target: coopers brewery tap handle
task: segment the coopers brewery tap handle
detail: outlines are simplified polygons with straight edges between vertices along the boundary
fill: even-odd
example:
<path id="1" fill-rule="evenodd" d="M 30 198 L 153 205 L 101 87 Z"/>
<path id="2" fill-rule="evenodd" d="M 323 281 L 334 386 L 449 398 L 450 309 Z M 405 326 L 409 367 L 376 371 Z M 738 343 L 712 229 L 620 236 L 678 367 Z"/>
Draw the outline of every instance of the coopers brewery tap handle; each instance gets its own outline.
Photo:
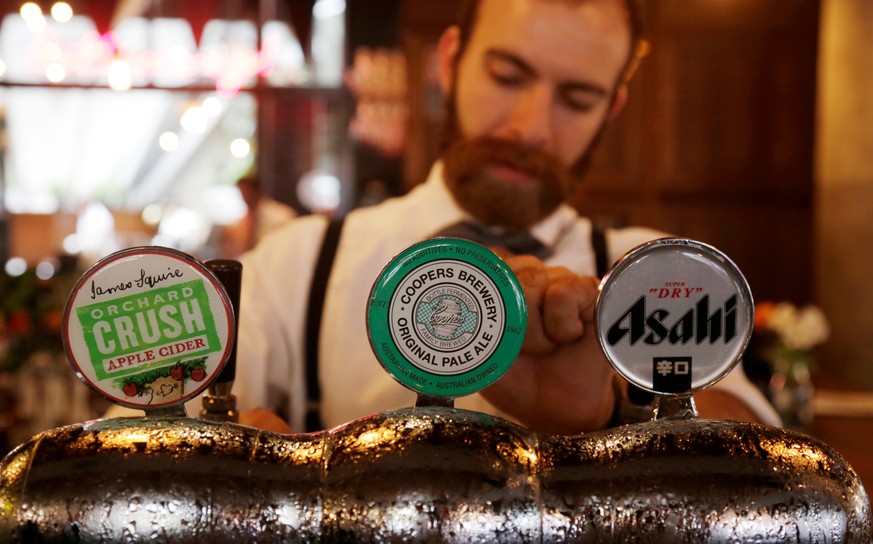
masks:
<path id="1" fill-rule="evenodd" d="M 410 246 L 398 255 L 385 267 L 371 290 L 367 308 L 367 326 L 370 343 L 379 362 L 394 379 L 417 394 L 416 406 L 452 407 L 455 398 L 475 393 L 499 379 L 510 367 L 521 349 L 527 325 L 527 309 L 521 285 L 510 268 L 492 251 L 474 242 L 450 237 L 439 237 Z"/>

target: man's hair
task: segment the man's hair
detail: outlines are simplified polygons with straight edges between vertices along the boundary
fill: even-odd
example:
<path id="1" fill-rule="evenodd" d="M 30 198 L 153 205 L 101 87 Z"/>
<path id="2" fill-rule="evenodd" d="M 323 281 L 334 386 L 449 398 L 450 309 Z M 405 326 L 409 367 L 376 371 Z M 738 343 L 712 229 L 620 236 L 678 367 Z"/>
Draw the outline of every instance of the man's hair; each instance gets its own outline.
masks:
<path id="1" fill-rule="evenodd" d="M 647 48 L 647 43 L 644 36 L 644 20 L 640 0 L 621 0 L 626 9 L 630 31 L 630 53 L 622 73 L 621 82 L 627 82 L 633 74 L 642 56 L 646 54 Z M 462 0 L 458 21 L 459 33 L 459 47 L 454 59 L 454 67 L 455 71 L 467 47 L 476 22 L 480 0 Z M 442 124 L 439 147 L 440 151 L 445 151 L 459 132 L 453 84 L 452 90 L 445 103 L 445 117 Z M 575 170 L 579 173 L 585 170 L 586 165 L 581 163 Z M 551 1 L 580 2 L 585 0 L 553 0 Z"/>
<path id="2" fill-rule="evenodd" d="M 644 36 L 645 30 L 644 19 L 640 0 L 621 0 L 627 13 L 630 32 L 630 53 L 623 71 L 623 81 L 629 80 L 639 61 L 639 57 L 644 55 L 647 47 Z M 480 0 L 462 0 L 458 22 L 460 33 L 459 48 L 456 58 L 456 62 L 463 56 L 476 22 Z M 561 0 L 570 3 L 579 2 L 583 0 Z"/>

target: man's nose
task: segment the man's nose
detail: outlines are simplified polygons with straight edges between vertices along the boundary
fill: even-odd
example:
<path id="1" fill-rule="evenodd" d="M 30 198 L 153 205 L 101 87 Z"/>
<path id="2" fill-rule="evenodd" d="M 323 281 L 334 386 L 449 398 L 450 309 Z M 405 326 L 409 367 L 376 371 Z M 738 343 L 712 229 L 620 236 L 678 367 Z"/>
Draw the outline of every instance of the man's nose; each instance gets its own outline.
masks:
<path id="1" fill-rule="evenodd" d="M 545 149 L 550 149 L 554 142 L 551 118 L 553 95 L 552 91 L 545 85 L 533 85 L 520 94 L 507 120 L 506 129 L 507 137 L 522 143 Z"/>

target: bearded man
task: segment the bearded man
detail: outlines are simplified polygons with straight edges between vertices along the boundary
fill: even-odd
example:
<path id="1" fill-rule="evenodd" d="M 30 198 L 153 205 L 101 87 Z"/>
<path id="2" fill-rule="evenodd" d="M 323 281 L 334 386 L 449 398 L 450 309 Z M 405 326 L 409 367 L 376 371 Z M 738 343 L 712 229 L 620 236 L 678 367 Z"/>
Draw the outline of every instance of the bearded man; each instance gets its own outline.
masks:
<path id="1" fill-rule="evenodd" d="M 448 123 L 441 156 L 424 182 L 405 196 L 352 212 L 345 219 L 326 290 L 318 347 L 317 400 L 306 385 L 305 336 L 308 298 L 328 222 L 322 217 L 301 217 L 269 237 L 243 258 L 244 267 L 238 351 L 240 367 L 235 387 L 241 409 L 248 409 L 241 422 L 269 428 L 258 406 L 286 414 L 292 429 L 302 431 L 316 399 L 319 419 L 328 428 L 375 412 L 413 404 L 416 397 L 383 371 L 372 353 L 363 316 L 371 287 L 386 263 L 409 245 L 440 235 L 472 236 L 464 233 L 477 231 L 486 245 L 497 246 L 502 235 L 525 235 L 527 246 L 497 248 L 521 282 L 529 309 L 528 328 L 520 354 L 506 375 L 480 393 L 456 400 L 456 406 L 501 415 L 541 432 L 576 433 L 604 428 L 610 423 L 621 391 L 597 341 L 592 318 L 598 283 L 591 223 L 564 202 L 583 177 L 588 157 L 605 128 L 622 111 L 641 36 L 639 11 L 632 0 L 481 0 L 470 3 L 460 24 L 445 30 L 438 47 L 440 83 L 447 100 Z M 770 407 L 737 368 L 716 388 L 695 395 L 701 416 L 778 423 Z M 632 247 L 664 235 L 648 228 L 611 229 L 605 236 L 608 262 L 613 262 Z"/>

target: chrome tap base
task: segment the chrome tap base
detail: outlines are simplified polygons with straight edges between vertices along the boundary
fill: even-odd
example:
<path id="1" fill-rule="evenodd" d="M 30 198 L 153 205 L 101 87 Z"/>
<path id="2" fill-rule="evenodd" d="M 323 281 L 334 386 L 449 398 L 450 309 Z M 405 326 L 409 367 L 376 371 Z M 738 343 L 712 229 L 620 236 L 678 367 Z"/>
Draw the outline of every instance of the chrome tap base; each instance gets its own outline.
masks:
<path id="1" fill-rule="evenodd" d="M 826 542 L 865 543 L 871 541 L 870 501 L 857 475 L 834 449 L 803 434 L 761 425 L 705 420 L 665 420 L 635 424 L 578 436 L 537 435 L 513 423 L 484 414 L 442 407 L 419 407 L 378 414 L 320 433 L 279 435 L 235 424 L 182 418 L 130 418 L 98 421 L 46 431 L 11 452 L 0 466 L 0 540 L 23 542 L 320 542 L 447 542 L 451 543 L 536 542 Z"/>

